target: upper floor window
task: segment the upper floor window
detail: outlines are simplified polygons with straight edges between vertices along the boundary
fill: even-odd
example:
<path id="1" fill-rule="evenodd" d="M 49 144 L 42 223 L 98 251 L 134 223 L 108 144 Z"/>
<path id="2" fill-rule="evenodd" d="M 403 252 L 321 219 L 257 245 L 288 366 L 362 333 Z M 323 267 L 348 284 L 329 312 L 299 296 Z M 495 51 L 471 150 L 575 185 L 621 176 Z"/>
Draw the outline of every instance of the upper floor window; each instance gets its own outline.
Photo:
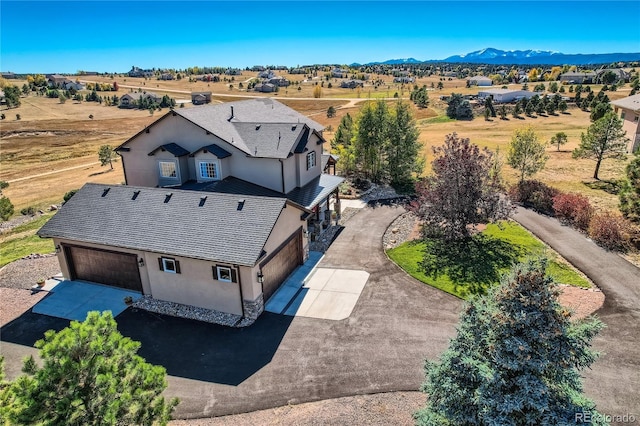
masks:
<path id="1" fill-rule="evenodd" d="M 217 163 L 215 162 L 203 162 L 205 161 L 199 163 L 200 175 L 203 179 L 218 179 L 219 177 Z"/>
<path id="2" fill-rule="evenodd" d="M 307 154 L 307 170 L 311 169 L 311 168 L 315 167 L 316 163 L 316 155 L 315 151 L 312 151 Z"/>
<path id="3" fill-rule="evenodd" d="M 626 115 L 625 111 L 624 110 L 621 114 L 621 119 L 624 120 Z"/>
<path id="4" fill-rule="evenodd" d="M 635 115 L 634 120 L 634 121 L 636 124 L 639 120 L 639 116 L 637 115 Z"/>
<path id="5" fill-rule="evenodd" d="M 160 161 L 159 164 L 160 172 L 160 176 L 163 178 L 177 178 L 177 170 L 176 163 L 172 161 Z"/>

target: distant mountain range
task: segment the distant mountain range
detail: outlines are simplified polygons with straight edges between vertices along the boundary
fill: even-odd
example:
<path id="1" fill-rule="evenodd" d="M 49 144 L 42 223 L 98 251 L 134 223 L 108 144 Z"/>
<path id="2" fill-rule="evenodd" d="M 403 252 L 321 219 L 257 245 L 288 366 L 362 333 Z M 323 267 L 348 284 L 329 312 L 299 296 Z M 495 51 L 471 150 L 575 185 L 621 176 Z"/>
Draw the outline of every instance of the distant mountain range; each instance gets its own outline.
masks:
<path id="1" fill-rule="evenodd" d="M 553 51 L 529 50 L 516 50 L 508 51 L 492 48 L 487 48 L 462 55 L 456 55 L 440 60 L 431 60 L 421 61 L 413 58 L 401 59 L 393 59 L 382 62 L 372 62 L 365 65 L 377 65 L 382 64 L 389 65 L 444 62 L 447 63 L 477 63 L 498 65 L 505 64 L 515 64 L 530 65 L 534 64 L 557 65 L 583 65 L 621 62 L 640 61 L 640 52 L 636 53 L 579 54 L 565 54 Z"/>

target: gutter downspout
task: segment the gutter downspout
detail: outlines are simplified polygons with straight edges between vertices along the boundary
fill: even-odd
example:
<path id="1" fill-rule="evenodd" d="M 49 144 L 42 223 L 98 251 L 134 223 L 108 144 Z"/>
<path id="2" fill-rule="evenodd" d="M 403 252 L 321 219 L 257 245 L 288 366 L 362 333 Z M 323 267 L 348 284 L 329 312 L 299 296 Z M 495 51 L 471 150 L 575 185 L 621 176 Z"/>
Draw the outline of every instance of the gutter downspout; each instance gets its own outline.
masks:
<path id="1" fill-rule="evenodd" d="M 283 194 L 287 193 L 285 191 L 285 187 L 284 168 L 284 164 L 282 159 L 279 159 L 279 161 L 281 165 L 281 176 L 282 192 Z"/>

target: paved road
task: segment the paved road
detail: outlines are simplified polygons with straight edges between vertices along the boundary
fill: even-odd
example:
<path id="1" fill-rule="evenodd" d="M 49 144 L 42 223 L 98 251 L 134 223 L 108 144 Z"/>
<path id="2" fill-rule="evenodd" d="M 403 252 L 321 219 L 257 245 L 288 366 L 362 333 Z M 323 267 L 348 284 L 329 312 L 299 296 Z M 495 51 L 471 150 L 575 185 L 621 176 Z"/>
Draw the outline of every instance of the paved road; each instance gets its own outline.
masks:
<path id="1" fill-rule="evenodd" d="M 612 415 L 634 414 L 636 419 L 640 419 L 640 270 L 616 254 L 602 249 L 583 235 L 569 227 L 561 225 L 556 219 L 541 215 L 519 207 L 514 219 L 548 244 L 588 276 L 604 293 L 606 298 L 603 308 L 596 313 L 607 326 L 594 341 L 594 347 L 603 354 L 592 366 L 592 369 L 584 373 L 586 394 L 593 398 L 601 412 Z"/>

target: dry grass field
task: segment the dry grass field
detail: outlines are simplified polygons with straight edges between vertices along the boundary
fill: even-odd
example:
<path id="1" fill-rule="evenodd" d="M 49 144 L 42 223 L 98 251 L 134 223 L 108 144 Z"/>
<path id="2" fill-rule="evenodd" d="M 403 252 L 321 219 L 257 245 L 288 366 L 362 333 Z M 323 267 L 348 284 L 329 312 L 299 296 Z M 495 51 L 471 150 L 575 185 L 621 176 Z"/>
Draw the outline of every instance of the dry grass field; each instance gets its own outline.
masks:
<path id="1" fill-rule="evenodd" d="M 30 96 L 23 98 L 20 108 L 0 111 L 6 115 L 0 130 L 0 180 L 10 181 L 10 187 L 3 192 L 13 201 L 17 211 L 28 206 L 41 208 L 60 201 L 66 191 L 80 187 L 85 182 L 121 183 L 124 179 L 120 164 L 114 162 L 114 170 L 99 165 L 97 155 L 98 147 L 106 143 L 115 147 L 166 112 L 157 110 L 152 117 L 148 111 L 124 110 L 88 102 L 77 103 L 70 100 L 63 104 L 56 99 Z M 431 161 L 431 147 L 441 144 L 446 134 L 455 132 L 477 144 L 494 150 L 499 147 L 504 158 L 513 130 L 526 125 L 532 125 L 541 139 L 547 141 L 555 132 L 564 131 L 569 137 L 569 142 L 560 153 L 550 146 L 547 167 L 535 177 L 563 190 L 587 194 L 595 205 L 614 209 L 618 203 L 616 197 L 601 190 L 592 189 L 593 162 L 586 160 L 572 160 L 570 151 L 579 143 L 580 134 L 590 125 L 587 113 L 571 108 L 568 114 L 546 117 L 486 121 L 481 116 L 469 122 L 441 119 L 446 105 L 438 97 L 452 93 L 475 94 L 479 88 L 466 88 L 465 80 L 444 78 L 444 89 L 430 91 L 431 107 L 424 109 L 413 108 L 419 126 L 427 163 Z M 393 84 L 391 76 L 372 76 L 386 81 L 377 90 L 368 85 L 359 90 L 339 88 L 340 80 L 331 79 L 332 88 L 328 88 L 326 80 L 321 99 L 313 98 L 313 88 L 323 79 L 304 80 L 304 76 L 275 72 L 301 84 L 282 89 L 276 94 L 262 94 L 238 88 L 240 81 L 245 86 L 258 73 L 245 71 L 232 82 L 190 82 L 186 79 L 167 81 L 126 77 L 87 77 L 85 81 L 119 82 L 118 97 L 135 88 L 169 95 L 179 101 L 190 98 L 190 91 L 212 91 L 214 102 L 236 101 L 250 97 L 271 96 L 326 126 L 325 139 L 331 140 L 342 116 L 347 113 L 356 116 L 363 102 L 384 97 L 392 104 L 394 94 L 407 99 L 412 85 Z M 604 161 L 601 173 L 602 180 L 621 178 L 625 162 Z M 434 76 L 417 80 L 418 85 L 437 86 L 441 77 Z M 608 92 L 611 99 L 627 96 L 629 88 L 623 88 L 617 92 Z M 330 105 L 338 110 L 332 119 L 325 116 Z M 504 172 L 507 179 L 513 179 L 513 172 L 505 165 Z M 25 81 L 14 80 L 9 83 L 21 86 Z M 230 91 L 228 84 L 235 85 Z"/>

